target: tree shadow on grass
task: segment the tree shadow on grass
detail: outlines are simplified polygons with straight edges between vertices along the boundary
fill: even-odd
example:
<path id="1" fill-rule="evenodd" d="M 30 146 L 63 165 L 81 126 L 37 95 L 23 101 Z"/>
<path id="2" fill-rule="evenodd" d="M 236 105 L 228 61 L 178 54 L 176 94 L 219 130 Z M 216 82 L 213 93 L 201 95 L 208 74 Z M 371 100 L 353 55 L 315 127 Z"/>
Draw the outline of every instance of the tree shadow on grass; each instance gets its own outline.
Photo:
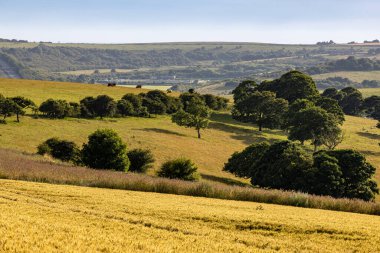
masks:
<path id="1" fill-rule="evenodd" d="M 156 128 L 145 128 L 141 129 L 135 129 L 133 130 L 138 130 L 148 132 L 153 132 L 157 133 L 168 134 L 180 136 L 186 136 L 186 135 L 173 131 L 164 129 Z"/>
<path id="2" fill-rule="evenodd" d="M 212 175 L 201 173 L 201 177 L 204 179 L 211 181 L 212 181 L 229 185 L 236 186 L 250 186 L 250 184 L 238 181 L 238 180 L 228 178 L 220 177 Z"/>
<path id="3" fill-rule="evenodd" d="M 265 136 L 264 137 L 264 132 L 261 132 L 256 130 L 238 127 L 239 126 L 230 125 L 218 122 L 210 122 L 209 127 L 210 128 L 230 133 L 232 139 L 243 141 L 244 144 L 248 144 L 249 145 L 256 142 L 261 142 L 266 141 L 271 142 L 278 141 L 278 139 L 273 138 L 269 138 Z"/>
<path id="4" fill-rule="evenodd" d="M 380 135 L 378 134 L 363 132 L 357 132 L 357 134 L 363 137 L 364 137 L 375 140 L 380 140 Z"/>

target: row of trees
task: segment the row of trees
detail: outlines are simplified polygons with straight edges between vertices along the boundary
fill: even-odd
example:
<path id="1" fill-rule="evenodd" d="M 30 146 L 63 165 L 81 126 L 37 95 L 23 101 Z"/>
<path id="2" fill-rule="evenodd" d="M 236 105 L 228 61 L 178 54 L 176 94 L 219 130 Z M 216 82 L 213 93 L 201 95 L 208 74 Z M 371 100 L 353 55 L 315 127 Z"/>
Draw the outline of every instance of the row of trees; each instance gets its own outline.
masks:
<path id="1" fill-rule="evenodd" d="M 240 121 L 254 123 L 258 125 L 261 132 L 264 127 L 271 128 L 284 129 L 289 132 L 289 139 L 304 142 L 310 140 L 316 150 L 318 146 L 324 145 L 330 149 L 334 149 L 341 139 L 343 135 L 340 127 L 344 120 L 344 114 L 337 101 L 331 98 L 320 96 L 315 84 L 312 78 L 298 71 L 292 71 L 287 73 L 280 78 L 272 81 L 265 81 L 259 84 L 253 81 L 243 81 L 233 92 L 235 103 L 232 114 L 235 119 Z"/>
<path id="2" fill-rule="evenodd" d="M 183 94 L 178 98 L 170 96 L 163 92 L 158 90 L 154 90 L 146 93 L 142 93 L 137 95 L 133 94 L 126 94 L 120 100 L 116 101 L 111 97 L 107 95 L 100 95 L 96 97 L 87 97 L 81 100 L 80 103 L 68 102 L 64 100 L 49 99 L 45 101 L 38 107 L 30 100 L 22 97 L 8 98 L 0 95 L 0 115 L 4 118 L 17 114 L 17 121 L 19 121 L 19 116 L 25 114 L 25 110 L 29 108 L 36 112 L 40 112 L 45 116 L 49 118 L 81 117 L 86 118 L 121 117 L 125 116 L 148 117 L 152 115 L 173 114 L 187 108 L 192 98 L 195 98 L 203 104 L 209 109 L 214 110 L 222 110 L 227 108 L 228 99 L 219 97 L 209 94 L 201 95 L 193 91 Z"/>
<path id="3" fill-rule="evenodd" d="M 380 193 L 376 183 L 372 178 L 376 170 L 372 165 L 368 163 L 363 155 L 358 152 L 351 150 L 320 151 L 313 154 L 306 152 L 302 146 L 290 141 L 281 141 L 271 145 L 267 143 L 259 143 L 251 145 L 241 152 L 234 153 L 225 165 L 223 170 L 234 174 L 239 177 L 247 178 L 251 179 L 251 183 L 255 186 L 285 190 L 292 190 L 305 192 L 318 195 L 327 195 L 339 198 L 356 198 L 368 201 L 375 199 L 375 195 Z"/>
<path id="4" fill-rule="evenodd" d="M 329 88 L 324 91 L 321 96 L 331 98 L 337 101 L 345 114 L 356 116 L 361 116 L 370 117 L 375 119 L 380 120 L 380 96 L 373 95 L 364 99 L 362 93 L 358 89 L 351 87 L 347 87 L 340 90 L 333 88 Z"/>
<path id="5" fill-rule="evenodd" d="M 29 99 L 23 97 L 17 96 L 19 97 L 5 98 L 1 93 L 0 96 L 0 116 L 4 119 L 0 122 L 5 123 L 6 118 L 11 116 L 16 115 L 16 119 L 18 123 L 20 120 L 20 116 L 25 114 L 25 110 L 29 108 L 35 111 L 37 108 L 34 102 Z"/>
<path id="6" fill-rule="evenodd" d="M 127 151 L 127 146 L 114 130 L 104 129 L 98 130 L 88 136 L 88 142 L 84 144 L 81 150 L 74 142 L 55 138 L 50 138 L 38 146 L 38 154 L 43 155 L 48 155 L 65 162 L 70 162 L 76 165 L 83 165 L 95 169 L 101 169 L 119 171 L 125 172 L 146 173 L 152 166 L 155 160 L 151 150 L 135 149 Z M 181 158 L 165 162 L 157 173 L 158 176 L 174 179 L 179 179 L 191 181 L 198 180 L 200 177 L 197 171 L 197 166 L 191 161 L 187 159 Z"/>

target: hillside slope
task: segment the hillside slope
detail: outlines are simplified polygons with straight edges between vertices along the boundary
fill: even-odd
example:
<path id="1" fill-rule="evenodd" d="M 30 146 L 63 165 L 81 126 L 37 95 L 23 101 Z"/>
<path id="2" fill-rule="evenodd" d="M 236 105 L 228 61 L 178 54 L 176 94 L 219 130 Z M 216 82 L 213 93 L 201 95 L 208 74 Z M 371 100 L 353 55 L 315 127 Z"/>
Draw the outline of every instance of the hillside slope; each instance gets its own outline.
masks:
<path id="1" fill-rule="evenodd" d="M 255 252 L 259 251 L 304 252 L 380 252 L 380 217 L 364 215 L 273 205 L 149 193 L 67 186 L 0 180 L 0 248 L 2 252 L 177 252 Z"/>

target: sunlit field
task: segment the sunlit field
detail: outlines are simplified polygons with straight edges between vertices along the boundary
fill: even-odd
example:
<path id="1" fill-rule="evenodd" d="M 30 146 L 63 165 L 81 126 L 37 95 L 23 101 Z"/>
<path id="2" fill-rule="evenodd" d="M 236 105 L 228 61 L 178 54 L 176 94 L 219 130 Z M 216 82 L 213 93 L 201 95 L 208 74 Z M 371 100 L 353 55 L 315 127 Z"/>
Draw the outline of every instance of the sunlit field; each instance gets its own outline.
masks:
<path id="1" fill-rule="evenodd" d="M 258 251 L 307 252 L 380 252 L 380 217 L 348 213 L 272 205 L 162 194 L 54 185 L 4 180 L 0 180 L 0 247 L 3 252 L 174 252 L 254 252 Z"/>

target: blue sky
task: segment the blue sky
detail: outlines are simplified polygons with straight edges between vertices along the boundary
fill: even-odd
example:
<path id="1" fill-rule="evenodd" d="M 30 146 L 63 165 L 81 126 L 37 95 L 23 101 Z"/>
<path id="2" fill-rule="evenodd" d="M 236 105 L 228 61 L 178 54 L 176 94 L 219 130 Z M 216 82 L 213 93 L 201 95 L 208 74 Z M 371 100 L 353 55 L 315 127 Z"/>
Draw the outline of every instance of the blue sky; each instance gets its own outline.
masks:
<path id="1" fill-rule="evenodd" d="M 10 38 L 27 39 L 31 41 L 118 43 L 186 41 L 235 41 L 285 43 L 313 43 L 317 41 L 333 39 L 338 42 L 359 41 L 380 38 L 380 0 L 242 0 L 106 0 L 0 0 L 0 38 Z"/>

